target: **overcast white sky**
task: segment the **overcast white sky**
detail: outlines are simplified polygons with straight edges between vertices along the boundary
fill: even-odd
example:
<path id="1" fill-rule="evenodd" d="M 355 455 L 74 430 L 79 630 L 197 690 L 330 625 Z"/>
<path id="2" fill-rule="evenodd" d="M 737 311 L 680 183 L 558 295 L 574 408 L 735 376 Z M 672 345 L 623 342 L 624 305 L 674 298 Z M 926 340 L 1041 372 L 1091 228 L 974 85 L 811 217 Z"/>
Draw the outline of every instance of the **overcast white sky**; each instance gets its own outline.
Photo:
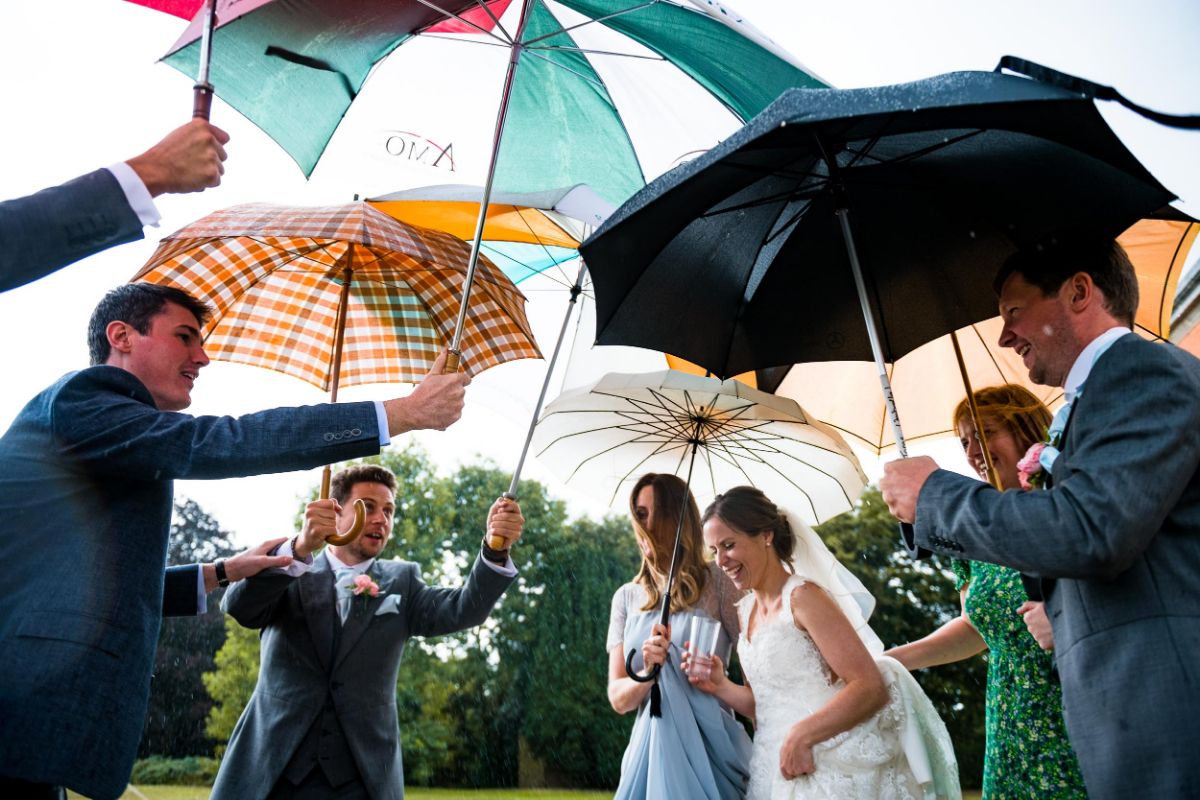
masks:
<path id="1" fill-rule="evenodd" d="M 843 88 L 897 82 L 958 69 L 992 69 L 1001 54 L 1010 53 L 1116 87 L 1136 102 L 1163 111 L 1200 114 L 1200 4 L 1192 0 L 1169 2 L 1013 2 L 989 5 L 920 0 L 903 4 L 878 0 L 837 3 L 784 0 L 731 0 L 731 5 L 824 78 Z M 44 3 L 0 3 L 0 197 L 18 197 L 140 152 L 190 115 L 191 80 L 156 61 L 182 30 L 182 21 L 118 0 L 52 0 Z M 225 184 L 200 195 L 160 197 L 161 228 L 148 230 L 146 240 L 107 251 L 29 286 L 0 295 L 0 331 L 4 376 L 0 393 L 0 428 L 6 427 L 27 400 L 66 371 L 86 365 L 84 332 L 89 312 L 103 291 L 128 279 L 153 251 L 158 238 L 217 208 L 254 200 L 303 204 L 348 201 L 346 182 L 321 174 L 310 184 L 272 141 L 217 100 L 212 119 L 232 134 Z M 532 403 L 538 387 L 529 368 L 500 372 L 470 392 L 465 419 L 448 432 L 417 437 L 446 468 L 485 454 L 507 469 L 514 466 L 526 423 L 495 411 Z M 290 532 L 297 500 L 318 478 L 317 472 L 218 482 L 179 482 L 177 493 L 195 498 L 244 544 Z M 1200 217 L 1200 135 L 1162 129 L 1119 108 L 1103 110 L 1108 120 L 1146 166 L 1182 199 L 1181 208 Z M 192 412 L 241 413 L 269 406 L 322 402 L 323 394 L 297 380 L 255 369 L 213 362 L 199 377 Z M 579 513 L 596 512 L 600 505 L 561 485 L 534 462 L 525 475 L 545 481 Z M 539 335 L 557 328 L 558 310 L 535 312 Z M 342 399 L 387 397 L 389 389 L 344 390 Z M 960 458 L 944 447 L 938 452 L 947 467 L 966 469 Z M 413 173 L 410 185 L 445 182 L 443 175 Z M 875 463 L 863 463 L 869 475 L 879 474 Z"/>

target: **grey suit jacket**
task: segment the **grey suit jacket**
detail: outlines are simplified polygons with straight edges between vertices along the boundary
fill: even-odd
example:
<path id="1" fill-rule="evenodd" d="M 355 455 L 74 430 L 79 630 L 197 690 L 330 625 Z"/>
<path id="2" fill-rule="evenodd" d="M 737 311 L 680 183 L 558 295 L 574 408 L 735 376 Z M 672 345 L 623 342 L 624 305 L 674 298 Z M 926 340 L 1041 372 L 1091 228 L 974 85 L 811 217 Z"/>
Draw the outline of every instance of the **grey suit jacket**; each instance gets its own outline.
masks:
<path id="1" fill-rule="evenodd" d="M 266 797 L 327 705 L 331 704 L 359 774 L 375 800 L 402 800 L 404 785 L 395 695 L 398 670 L 406 641 L 412 636 L 437 636 L 481 624 L 512 580 L 477 560 L 464 585 L 454 589 L 426 586 L 416 563 L 376 560 L 368 572 L 380 586 L 379 596 L 365 603 L 356 597 L 335 649 L 336 606 L 332 572 L 323 553 L 308 572 L 297 579 L 273 570 L 234 584 L 226 593 L 222 606 L 243 626 L 261 629 L 261 662 L 257 685 L 233 732 L 213 789 L 213 800 L 247 800 Z M 395 613 L 376 614 L 380 608 L 396 609 Z"/>
<path id="2" fill-rule="evenodd" d="M 1062 451 L 1053 468 L 1053 488 L 1043 491 L 1001 493 L 978 481 L 944 471 L 934 472 L 919 494 L 915 528 L 917 544 L 956 556 L 1002 564 L 1032 575 L 1059 579 L 1046 604 L 1055 635 L 1055 653 L 1063 690 L 1064 716 L 1091 798 L 1178 798 L 1196 794 L 1200 781 L 1200 623 L 1200 361 L 1172 345 L 1152 344 L 1131 334 L 1118 340 L 1097 360 L 1073 408 Z"/>
<path id="3" fill-rule="evenodd" d="M 65 376 L 28 403 L 0 441 L 0 565 L 5 565 L 0 597 L 0 774 L 68 787 L 92 798 L 116 798 L 126 787 L 144 722 L 154 652 L 162 614 L 165 564 L 174 478 L 221 478 L 305 468 L 378 452 L 377 418 L 371 402 L 281 409 L 238 417 L 198 417 L 156 410 L 149 392 L 132 374 L 111 366 L 96 366 Z"/>
<path id="4" fill-rule="evenodd" d="M 0 202 L 0 292 L 34 281 L 76 261 L 112 246 L 143 238 L 143 225 L 130 206 L 116 178 L 107 169 L 100 169 L 59 186 L 45 189 L 26 197 Z"/>

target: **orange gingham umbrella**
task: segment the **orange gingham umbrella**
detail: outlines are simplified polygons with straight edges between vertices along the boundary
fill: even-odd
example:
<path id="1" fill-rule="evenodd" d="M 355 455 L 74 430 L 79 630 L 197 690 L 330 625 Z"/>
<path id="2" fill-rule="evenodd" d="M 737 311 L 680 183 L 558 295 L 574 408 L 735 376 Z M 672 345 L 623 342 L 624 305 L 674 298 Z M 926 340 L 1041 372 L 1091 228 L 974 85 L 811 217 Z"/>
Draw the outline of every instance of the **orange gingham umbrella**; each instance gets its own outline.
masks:
<path id="1" fill-rule="evenodd" d="M 400 222 L 360 201 L 346 205 L 310 208 L 249 203 L 212 213 L 166 238 L 133 280 L 173 285 L 214 306 L 214 315 L 202 330 L 210 358 L 263 367 L 294 376 L 335 394 L 338 385 L 420 381 L 451 338 L 471 248 L 465 242 L 449 234 Z M 471 376 L 504 361 L 540 356 L 524 310 L 524 296 L 496 266 L 481 257 L 463 335 L 463 366 Z M 343 353 L 337 358 L 341 295 L 346 294 Z"/>
<path id="2" fill-rule="evenodd" d="M 210 358 L 263 367 L 294 376 L 329 391 L 336 402 L 338 385 L 420 381 L 453 335 L 471 250 L 465 242 L 449 234 L 400 222 L 360 201 L 348 205 L 310 208 L 252 204 L 232 207 L 204 217 L 163 240 L 146 265 L 131 280 L 175 286 L 212 305 L 214 312 L 202 331 Z M 460 345 L 464 369 L 471 375 L 508 360 L 540 356 L 524 310 L 524 297 L 508 278 L 486 258 L 479 257 Z M 360 534 L 365 510 L 358 500 L 354 526 L 327 541 L 344 545 Z M 329 497 L 330 467 L 324 467 L 320 497 Z"/>

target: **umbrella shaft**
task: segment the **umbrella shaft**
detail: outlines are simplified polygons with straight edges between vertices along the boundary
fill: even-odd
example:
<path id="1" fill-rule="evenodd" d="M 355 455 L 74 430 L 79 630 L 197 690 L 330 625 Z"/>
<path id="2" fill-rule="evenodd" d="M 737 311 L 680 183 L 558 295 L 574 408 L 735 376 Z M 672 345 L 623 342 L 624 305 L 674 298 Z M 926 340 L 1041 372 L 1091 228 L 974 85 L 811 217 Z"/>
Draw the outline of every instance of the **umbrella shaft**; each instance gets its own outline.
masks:
<path id="1" fill-rule="evenodd" d="M 579 272 L 572 288 L 568 305 L 560 330 L 531 419 L 517 465 L 511 480 L 508 494 L 515 498 L 517 486 L 536 426 L 562 345 L 569 322 L 582 287 L 586 267 L 581 257 Z"/>
<path id="2" fill-rule="evenodd" d="M 899 453 L 902 457 L 907 458 L 907 449 L 896 407 L 878 332 L 878 324 L 868 296 L 856 248 L 850 226 L 848 208 L 842 207 L 835 212 L 838 218 L 866 324 L 870 344 L 878 371 L 883 395 Z"/>
<path id="3" fill-rule="evenodd" d="M 692 449 L 682 502 L 682 506 L 679 510 L 677 526 L 670 565 L 668 572 L 666 588 L 663 595 L 663 604 L 660 623 L 665 626 L 669 624 L 671 599 L 675 572 L 680 550 L 682 530 L 690 496 L 690 484 L 699 443 L 702 422 L 697 421 L 692 444 Z"/>
<path id="4" fill-rule="evenodd" d="M 469 299 L 475 275 L 499 153 L 517 67 L 523 46 L 522 40 L 529 13 L 534 0 L 524 0 L 516 34 L 510 49 L 510 57 L 495 125 L 491 155 L 474 236 L 457 320 L 450 348 L 452 352 L 459 353 L 469 304 Z"/>
<path id="5" fill-rule="evenodd" d="M 211 58 L 212 37 L 216 22 L 216 0 L 206 0 L 205 15 L 201 36 L 197 85 L 208 86 Z"/>

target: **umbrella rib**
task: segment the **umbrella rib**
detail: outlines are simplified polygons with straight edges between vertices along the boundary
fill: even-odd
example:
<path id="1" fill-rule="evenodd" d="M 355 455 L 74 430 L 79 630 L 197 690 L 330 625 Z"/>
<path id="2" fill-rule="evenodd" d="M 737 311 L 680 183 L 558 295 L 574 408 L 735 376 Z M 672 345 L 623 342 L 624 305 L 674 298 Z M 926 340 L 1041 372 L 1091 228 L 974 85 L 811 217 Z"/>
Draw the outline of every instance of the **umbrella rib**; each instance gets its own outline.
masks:
<path id="1" fill-rule="evenodd" d="M 542 53 L 536 52 L 529 52 L 530 56 L 544 61 L 553 66 L 563 70 L 596 87 L 598 87 L 607 91 L 603 83 L 597 79 L 584 74 L 570 67 L 555 61 L 549 58 Z"/>
<path id="2" fill-rule="evenodd" d="M 524 49 L 528 51 L 558 51 L 578 53 L 588 55 L 599 55 L 638 59 L 662 62 L 667 60 L 661 56 L 619 52 L 578 47 L 572 47 L 560 45 L 546 45 L 537 47 L 526 46 Z"/>
<path id="3" fill-rule="evenodd" d="M 987 132 L 988 129 L 977 129 L 935 144 L 888 159 L 875 159 L 878 165 L 903 163 L 917 159 L 934 152 L 951 147 L 956 144 Z"/>
<path id="4" fill-rule="evenodd" d="M 840 481 L 829 472 L 804 459 L 786 452 L 765 442 L 760 442 L 768 452 L 791 460 L 827 477 L 835 483 L 841 491 L 844 498 L 850 503 L 850 499 Z M 799 491 L 804 496 L 813 512 L 813 518 L 817 519 L 816 507 L 809 492 L 801 485 L 792 479 L 769 460 L 759 456 L 752 450 L 744 448 L 749 458 L 752 454 L 756 462 L 774 472 Z M 837 451 L 811 443 L 802 443 L 808 446 L 837 455 L 841 455 Z M 731 459 L 736 458 L 733 454 L 729 453 Z M 744 470 L 738 465 L 740 470 L 745 474 Z"/>
<path id="5" fill-rule="evenodd" d="M 447 10 L 428 0 L 417 0 L 418 3 L 428 8 L 453 19 L 467 26 L 472 28 L 476 31 L 511 46 L 512 40 L 502 26 L 500 29 L 506 35 L 507 40 L 480 26 L 458 14 Z M 484 8 L 486 12 L 499 26 L 499 22 L 487 7 L 485 3 L 477 1 L 476 5 Z M 441 20 L 430 25 L 430 27 L 445 21 Z"/>
<path id="6" fill-rule="evenodd" d="M 591 18 L 575 25 L 563 28 L 560 23 L 559 30 L 533 38 L 524 43 L 525 47 L 550 38 L 564 34 L 568 34 L 572 31 L 590 25 L 604 22 L 610 19 L 647 8 L 657 4 L 660 0 L 649 0 L 649 2 L 642 3 L 625 9 L 618 10 L 603 16 Z"/>
<path id="7" fill-rule="evenodd" d="M 511 43 L 507 42 L 500 38 L 493 36 L 497 41 L 492 41 L 470 40 L 456 37 L 452 35 L 443 35 L 428 33 L 421 33 L 420 38 L 425 39 L 452 42 L 469 46 L 476 46 L 499 47 L 509 50 L 513 49 Z"/>

